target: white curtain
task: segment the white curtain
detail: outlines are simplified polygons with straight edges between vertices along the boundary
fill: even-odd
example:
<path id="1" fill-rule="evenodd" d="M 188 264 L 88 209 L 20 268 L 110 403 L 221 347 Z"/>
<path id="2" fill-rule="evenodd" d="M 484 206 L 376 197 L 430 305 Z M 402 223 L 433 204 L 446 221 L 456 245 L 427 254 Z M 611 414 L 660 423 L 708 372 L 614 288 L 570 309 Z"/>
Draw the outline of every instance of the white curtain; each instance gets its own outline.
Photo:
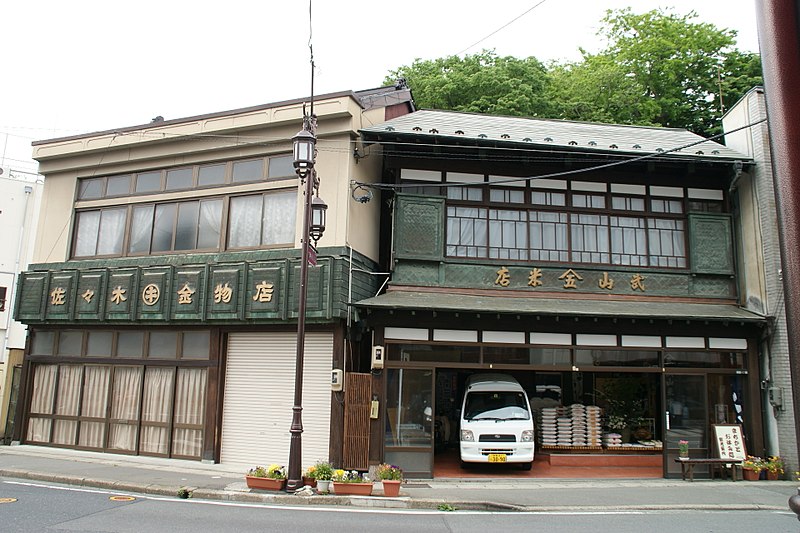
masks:
<path id="1" fill-rule="evenodd" d="M 108 391 L 110 376 L 110 366 L 85 365 L 84 387 L 81 411 L 81 418 L 96 418 L 105 419 L 107 415 Z M 104 444 L 105 428 L 105 421 L 94 422 L 90 421 L 82 421 L 80 425 L 79 446 L 94 448 L 102 448 Z"/>
<path id="2" fill-rule="evenodd" d="M 77 224 L 78 228 L 74 254 L 76 257 L 91 256 L 96 254 L 97 241 L 100 224 L 100 211 L 87 211 L 78 213 Z"/>
<path id="3" fill-rule="evenodd" d="M 31 442 L 49 442 L 51 423 L 50 418 L 41 418 L 33 416 L 36 414 L 53 414 L 53 404 L 57 371 L 57 365 L 35 365 L 34 380 L 29 422 L 27 436 L 27 440 Z"/>
<path id="4" fill-rule="evenodd" d="M 209 200 L 200 202 L 199 227 L 197 249 L 218 249 L 220 244 L 221 221 L 222 211 L 222 200 Z"/>
<path id="5" fill-rule="evenodd" d="M 112 393 L 111 416 L 108 447 L 112 449 L 131 451 L 135 450 L 141 389 L 141 383 L 142 367 L 131 367 L 117 366 L 114 370 L 114 376 Z"/>
<path id="6" fill-rule="evenodd" d="M 58 390 L 58 401 L 56 407 L 56 415 L 77 417 L 79 413 L 80 391 L 83 367 L 79 365 L 61 365 L 59 369 Z M 74 445 L 76 436 L 77 420 L 63 420 L 55 418 L 53 432 L 53 442 L 59 444 Z"/>
<path id="7" fill-rule="evenodd" d="M 140 436 L 140 453 L 168 454 L 168 426 L 174 379 L 175 368 L 148 367 L 146 371 L 143 395 L 142 424 Z"/>
<path id="8" fill-rule="evenodd" d="M 263 234 L 262 244 L 268 245 L 275 244 L 289 244 L 295 242 L 295 226 L 297 203 L 297 191 L 277 193 L 269 193 L 264 195 Z"/>
<path id="9" fill-rule="evenodd" d="M 137 253 L 144 253 L 149 252 L 153 223 L 153 218 L 154 206 L 151 205 L 147 206 L 141 206 L 133 208 L 133 217 L 131 225 L 130 235 L 129 252 L 134 254 Z"/>
<path id="10" fill-rule="evenodd" d="M 101 217 L 100 231 L 97 248 L 97 255 L 120 255 L 122 251 L 127 210 L 124 208 L 120 209 L 111 209 L 103 211 Z"/>
<path id="11" fill-rule="evenodd" d="M 251 196 L 235 197 L 230 199 L 230 212 L 229 247 L 234 248 L 259 246 L 261 239 L 262 209 L 263 199 L 262 195 Z"/>
<path id="12" fill-rule="evenodd" d="M 174 421 L 175 425 L 196 425 L 201 427 L 196 429 L 175 427 L 174 431 L 172 455 L 200 457 L 202 450 L 202 443 L 206 386 L 207 369 L 178 369 L 175 399 L 175 416 Z"/>

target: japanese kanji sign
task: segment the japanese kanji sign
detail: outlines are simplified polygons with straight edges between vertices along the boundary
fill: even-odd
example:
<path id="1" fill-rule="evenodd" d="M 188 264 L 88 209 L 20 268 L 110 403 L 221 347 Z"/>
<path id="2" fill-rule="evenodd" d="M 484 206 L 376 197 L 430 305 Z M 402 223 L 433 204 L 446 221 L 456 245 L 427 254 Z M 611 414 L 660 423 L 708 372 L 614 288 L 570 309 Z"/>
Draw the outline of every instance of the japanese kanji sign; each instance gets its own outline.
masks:
<path id="1" fill-rule="evenodd" d="M 713 424 L 714 436 L 719 457 L 724 459 L 745 460 L 747 455 L 744 442 L 741 425 L 735 424 Z"/>

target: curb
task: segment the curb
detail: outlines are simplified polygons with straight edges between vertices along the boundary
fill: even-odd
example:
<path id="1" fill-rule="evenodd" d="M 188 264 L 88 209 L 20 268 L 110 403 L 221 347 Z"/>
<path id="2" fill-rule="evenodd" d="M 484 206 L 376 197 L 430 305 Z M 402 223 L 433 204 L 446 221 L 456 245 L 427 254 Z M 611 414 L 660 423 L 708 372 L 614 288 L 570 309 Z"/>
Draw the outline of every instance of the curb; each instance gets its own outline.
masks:
<path id="1" fill-rule="evenodd" d="M 12 469 L 0 469 L 0 477 L 4 477 L 42 481 L 82 487 L 89 487 L 117 491 L 171 497 L 179 500 L 178 492 L 182 489 L 188 490 L 190 498 L 222 501 L 297 506 L 350 506 L 359 508 L 436 510 L 444 503 L 458 511 L 508 512 L 544 513 L 549 512 L 640 511 L 690 510 L 713 511 L 785 511 L 787 507 L 756 504 L 690 504 L 592 505 L 565 505 L 561 506 L 545 505 L 518 505 L 487 501 L 450 501 L 431 499 L 413 499 L 409 497 L 313 495 L 305 497 L 280 493 L 274 494 L 267 493 L 209 489 L 191 487 L 133 483 Z"/>

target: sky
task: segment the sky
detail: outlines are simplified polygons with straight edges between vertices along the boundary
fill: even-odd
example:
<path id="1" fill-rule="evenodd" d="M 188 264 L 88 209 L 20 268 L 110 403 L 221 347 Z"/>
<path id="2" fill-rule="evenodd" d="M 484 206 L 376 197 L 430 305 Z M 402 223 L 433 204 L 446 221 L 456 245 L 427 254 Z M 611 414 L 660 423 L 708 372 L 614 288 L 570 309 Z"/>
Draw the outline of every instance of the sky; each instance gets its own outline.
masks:
<path id="1" fill-rule="evenodd" d="M 38 164 L 30 158 L 32 141 L 148 123 L 155 116 L 173 119 L 304 97 L 310 95 L 309 37 L 312 44 L 315 67 L 315 94 L 379 87 L 390 71 L 415 60 L 494 49 L 500 56 L 535 57 L 543 62 L 580 59 L 579 47 L 596 52 L 605 44 L 595 35 L 606 10 L 632 6 L 637 14 L 656 8 L 670 9 L 681 16 L 694 10 L 701 21 L 737 31 L 737 48 L 750 52 L 758 51 L 754 0 L 543 0 L 409 0 L 399 1 L 313 0 L 309 25 L 309 0 L 228 0 L 224 2 L 205 0 L 138 0 L 134 3 L 102 0 L 6 0 L 0 10 L 2 49 L 0 57 L 0 166 L 35 173 Z"/>

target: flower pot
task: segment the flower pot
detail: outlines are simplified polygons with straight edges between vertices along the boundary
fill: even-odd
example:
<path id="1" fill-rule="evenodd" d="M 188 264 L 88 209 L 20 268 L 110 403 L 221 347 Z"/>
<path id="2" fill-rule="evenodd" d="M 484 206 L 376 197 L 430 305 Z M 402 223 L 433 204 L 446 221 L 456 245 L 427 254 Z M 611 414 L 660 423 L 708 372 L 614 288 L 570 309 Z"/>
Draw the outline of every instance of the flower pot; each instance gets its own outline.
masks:
<path id="1" fill-rule="evenodd" d="M 684 458 L 688 458 L 689 456 L 689 450 L 687 449 L 679 449 L 679 457 Z"/>
<path id="2" fill-rule="evenodd" d="M 774 471 L 767 470 L 766 472 L 766 476 L 767 480 L 778 480 L 779 478 L 779 473 L 776 471 L 772 472 Z"/>
<path id="3" fill-rule="evenodd" d="M 316 480 L 316 487 L 318 492 L 322 493 L 326 493 L 331 491 L 331 487 L 332 481 L 330 480 Z"/>
<path id="4" fill-rule="evenodd" d="M 334 493 L 338 495 L 357 495 L 368 496 L 372 494 L 373 486 L 372 482 L 356 483 L 347 483 L 334 481 L 333 483 Z"/>
<path id="5" fill-rule="evenodd" d="M 384 496 L 391 497 L 397 497 L 399 494 L 401 482 L 400 480 L 384 480 L 382 481 Z"/>
<path id="6" fill-rule="evenodd" d="M 757 481 L 759 478 L 760 472 L 752 469 L 743 469 L 743 478 L 744 480 L 753 481 Z"/>
<path id="7" fill-rule="evenodd" d="M 246 476 L 247 488 L 263 490 L 271 490 L 276 491 L 285 489 L 286 479 L 278 479 Z"/>
<path id="8" fill-rule="evenodd" d="M 303 476 L 303 482 L 304 486 L 309 486 L 313 488 L 316 488 L 317 484 L 317 480 L 314 478 Z"/>

